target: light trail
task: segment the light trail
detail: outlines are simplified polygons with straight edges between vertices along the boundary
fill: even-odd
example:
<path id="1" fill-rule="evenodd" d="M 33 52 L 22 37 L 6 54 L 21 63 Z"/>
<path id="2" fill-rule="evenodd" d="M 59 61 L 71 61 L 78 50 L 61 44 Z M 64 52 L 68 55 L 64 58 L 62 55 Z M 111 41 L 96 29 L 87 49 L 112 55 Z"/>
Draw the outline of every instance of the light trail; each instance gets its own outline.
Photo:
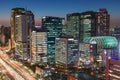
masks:
<path id="1" fill-rule="evenodd" d="M 7 66 L 8 64 L 10 68 L 11 66 L 14 70 L 14 71 L 18 72 L 16 73 L 18 74 L 24 78 L 24 80 L 35 80 L 29 73 L 24 70 L 18 65 L 12 61 L 11 61 L 7 55 L 8 54 L 3 53 L 0 49 L 0 53 L 1 59 L 2 61 L 6 62 Z M 21 80 L 23 79 L 18 79 Z M 14 76 L 14 75 L 13 74 L 13 76 Z"/>
<path id="2" fill-rule="evenodd" d="M 1 59 L 0 58 L 0 63 L 8 70 L 11 75 L 15 77 L 15 79 L 20 80 L 26 80 L 20 75 L 12 68 L 5 62 Z"/>

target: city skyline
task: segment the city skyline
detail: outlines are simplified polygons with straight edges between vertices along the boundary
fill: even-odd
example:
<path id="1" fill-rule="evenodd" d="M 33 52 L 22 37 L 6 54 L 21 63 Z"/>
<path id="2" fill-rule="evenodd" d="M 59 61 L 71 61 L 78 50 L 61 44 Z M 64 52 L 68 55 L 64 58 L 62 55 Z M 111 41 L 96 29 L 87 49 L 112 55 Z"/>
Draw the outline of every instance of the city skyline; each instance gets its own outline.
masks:
<path id="1" fill-rule="evenodd" d="M 94 0 L 90 1 L 90 0 L 50 0 L 19 0 L 13 1 L 15 0 L 0 0 L 0 79 L 5 80 L 11 79 L 14 80 L 54 80 L 112 80 L 120 80 L 120 70 L 119 72 L 120 64 L 120 26 L 120 22 L 119 24 L 120 18 L 119 1 L 105 0 L 99 0 L 101 1 Z"/>
<path id="2" fill-rule="evenodd" d="M 110 14 L 111 22 L 111 26 L 119 26 L 120 15 L 118 14 L 120 13 L 119 8 L 119 3 L 120 1 L 115 1 L 109 0 L 109 3 L 108 0 L 104 1 L 104 0 L 99 1 L 95 0 L 91 1 L 87 0 L 81 1 L 83 0 L 74 0 L 76 1 L 70 0 L 66 0 L 62 1 L 62 0 L 61 1 L 55 0 L 43 0 L 45 1 L 39 0 L 34 1 L 32 0 L 24 0 L 26 1 L 20 0 L 16 0 L 18 1 L 11 0 L 7 1 L 5 0 L 1 0 L 0 6 L 0 10 L 3 10 L 0 13 L 0 24 L 3 25 L 8 25 L 6 26 L 10 25 L 10 19 L 11 9 L 16 7 L 20 7 L 25 8 L 28 10 L 31 10 L 35 16 L 35 19 L 36 25 L 40 25 L 41 24 L 41 20 L 42 16 L 51 16 L 66 17 L 66 14 L 71 13 L 77 12 L 94 11 L 98 11 L 100 7 L 101 8 L 105 8 L 107 9 L 109 14 Z"/>

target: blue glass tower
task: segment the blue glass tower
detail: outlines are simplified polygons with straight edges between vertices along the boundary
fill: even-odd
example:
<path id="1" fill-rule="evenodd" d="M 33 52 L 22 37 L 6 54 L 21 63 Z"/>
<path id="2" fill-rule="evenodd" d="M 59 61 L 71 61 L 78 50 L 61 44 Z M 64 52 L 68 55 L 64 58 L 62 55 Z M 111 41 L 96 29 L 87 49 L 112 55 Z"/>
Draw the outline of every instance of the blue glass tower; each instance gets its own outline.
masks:
<path id="1" fill-rule="evenodd" d="M 55 39 L 56 37 L 60 37 L 61 33 L 62 33 L 62 29 L 64 24 L 64 18 L 54 17 L 50 16 L 46 16 L 42 18 L 42 28 L 44 28 L 48 30 L 47 41 L 48 39 L 47 43 L 48 47 L 47 45 L 48 50 L 47 48 L 48 52 L 47 50 L 48 54 L 47 52 L 48 58 L 48 63 L 50 64 L 54 64 L 55 60 Z"/>

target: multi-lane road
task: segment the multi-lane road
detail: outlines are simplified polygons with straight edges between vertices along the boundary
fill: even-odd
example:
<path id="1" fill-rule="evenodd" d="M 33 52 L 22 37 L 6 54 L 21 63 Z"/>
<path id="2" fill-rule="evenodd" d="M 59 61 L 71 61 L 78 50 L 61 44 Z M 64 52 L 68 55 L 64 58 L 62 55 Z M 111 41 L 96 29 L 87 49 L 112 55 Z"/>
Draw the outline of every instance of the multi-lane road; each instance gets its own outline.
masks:
<path id="1" fill-rule="evenodd" d="M 0 80 L 16 80 L 12 77 L 14 76 L 11 76 L 4 66 L 1 64 L 0 65 Z"/>
<path id="2" fill-rule="evenodd" d="M 7 55 L 0 50 L 0 62 L 7 70 L 14 78 L 16 80 L 34 80 L 36 79 L 32 77 L 28 72 L 23 69 L 13 61 L 10 60 L 8 56 L 9 55 Z"/>
<path id="3" fill-rule="evenodd" d="M 20 75 L 12 68 L 5 62 L 1 59 L 0 58 L 0 62 L 7 70 L 16 80 L 26 80 Z"/>

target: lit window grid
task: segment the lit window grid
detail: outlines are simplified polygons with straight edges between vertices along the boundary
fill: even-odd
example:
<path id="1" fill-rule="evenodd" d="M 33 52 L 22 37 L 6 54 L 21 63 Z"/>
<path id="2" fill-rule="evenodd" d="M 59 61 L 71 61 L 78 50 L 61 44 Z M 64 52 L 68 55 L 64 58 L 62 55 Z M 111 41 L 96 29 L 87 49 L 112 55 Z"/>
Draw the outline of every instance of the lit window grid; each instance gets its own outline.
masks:
<path id="1" fill-rule="evenodd" d="M 33 33 L 32 34 L 32 38 L 31 36 L 32 42 L 32 52 L 34 60 L 33 58 L 33 60 L 38 61 L 42 60 L 41 59 L 39 55 L 36 54 L 43 54 L 43 52 L 46 56 L 47 52 L 47 38 L 46 40 L 47 36 L 46 38 L 47 34 L 46 32 L 35 32 Z M 36 57 L 35 58 L 35 56 L 36 56 Z M 36 59 L 37 60 L 35 60 L 35 59 Z"/>

